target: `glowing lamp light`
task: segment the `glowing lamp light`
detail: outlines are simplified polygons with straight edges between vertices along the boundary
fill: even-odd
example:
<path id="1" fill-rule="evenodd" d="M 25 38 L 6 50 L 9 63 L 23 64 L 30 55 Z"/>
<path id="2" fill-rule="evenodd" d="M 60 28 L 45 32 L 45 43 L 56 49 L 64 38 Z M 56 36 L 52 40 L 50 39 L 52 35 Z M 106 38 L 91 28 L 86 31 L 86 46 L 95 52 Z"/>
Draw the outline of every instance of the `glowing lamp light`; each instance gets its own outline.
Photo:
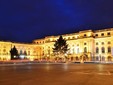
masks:
<path id="1" fill-rule="evenodd" d="M 13 57 L 16 58 L 16 56 Z"/>
<path id="2" fill-rule="evenodd" d="M 35 59 L 31 58 L 30 57 L 30 61 L 33 61 Z"/>
<path id="3" fill-rule="evenodd" d="M 67 56 L 66 52 L 65 55 L 66 56 Z"/>
<path id="4" fill-rule="evenodd" d="M 24 59 L 25 55 L 20 55 L 19 57 L 22 59 Z"/>

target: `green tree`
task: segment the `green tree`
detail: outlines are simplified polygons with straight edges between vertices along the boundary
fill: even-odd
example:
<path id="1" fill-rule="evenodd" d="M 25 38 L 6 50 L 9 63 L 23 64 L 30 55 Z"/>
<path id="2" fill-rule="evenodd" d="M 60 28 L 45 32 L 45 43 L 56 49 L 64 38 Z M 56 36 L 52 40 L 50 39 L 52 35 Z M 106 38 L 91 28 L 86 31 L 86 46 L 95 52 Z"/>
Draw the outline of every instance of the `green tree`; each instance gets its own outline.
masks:
<path id="1" fill-rule="evenodd" d="M 69 49 L 68 48 L 68 43 L 67 45 L 65 38 L 64 40 L 62 36 L 60 36 L 58 40 L 55 42 L 53 50 L 54 55 L 58 55 L 60 57 L 65 55 L 65 52 L 66 54 Z"/>
<path id="2" fill-rule="evenodd" d="M 10 51 L 11 56 L 11 60 L 20 58 L 18 56 L 18 51 L 14 45 L 13 49 L 12 47 Z"/>

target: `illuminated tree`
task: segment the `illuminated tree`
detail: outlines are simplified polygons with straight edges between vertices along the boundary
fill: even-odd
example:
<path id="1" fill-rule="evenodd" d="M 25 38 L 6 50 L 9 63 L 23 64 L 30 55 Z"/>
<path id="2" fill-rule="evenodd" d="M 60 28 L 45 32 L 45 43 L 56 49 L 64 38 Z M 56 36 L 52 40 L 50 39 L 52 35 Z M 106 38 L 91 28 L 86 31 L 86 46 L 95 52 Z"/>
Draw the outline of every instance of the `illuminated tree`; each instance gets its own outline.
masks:
<path id="1" fill-rule="evenodd" d="M 62 36 L 61 35 L 57 41 L 56 41 L 54 45 L 53 52 L 55 55 L 61 55 L 59 56 L 66 54 L 69 49 L 68 48 L 68 43 L 67 45 L 65 38 L 64 40 Z"/>

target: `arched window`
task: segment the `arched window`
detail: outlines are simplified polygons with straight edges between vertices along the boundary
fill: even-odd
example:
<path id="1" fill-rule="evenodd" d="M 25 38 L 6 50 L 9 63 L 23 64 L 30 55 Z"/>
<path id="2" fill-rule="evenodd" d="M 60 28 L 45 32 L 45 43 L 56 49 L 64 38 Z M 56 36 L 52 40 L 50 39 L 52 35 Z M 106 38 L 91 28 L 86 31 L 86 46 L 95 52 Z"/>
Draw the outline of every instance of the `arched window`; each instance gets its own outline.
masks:
<path id="1" fill-rule="evenodd" d="M 108 32 L 107 35 L 110 36 L 110 32 Z"/>
<path id="2" fill-rule="evenodd" d="M 68 37 L 68 40 L 70 40 L 70 37 Z"/>
<path id="3" fill-rule="evenodd" d="M 84 38 L 85 37 L 88 35 L 84 34 Z"/>
<path id="4" fill-rule="evenodd" d="M 105 48 L 103 46 L 101 49 L 102 53 L 105 53 Z"/>
<path id="5" fill-rule="evenodd" d="M 72 37 L 72 39 L 75 39 L 75 37 Z"/>
<path id="6" fill-rule="evenodd" d="M 23 53 L 21 49 L 20 51 L 20 55 L 24 54 Z"/>
<path id="7" fill-rule="evenodd" d="M 28 55 L 30 55 L 30 51 L 28 51 Z"/>
<path id="8" fill-rule="evenodd" d="M 99 53 L 99 49 L 100 48 L 96 47 L 96 53 Z"/>
<path id="9" fill-rule="evenodd" d="M 73 47 L 73 55 L 75 53 L 75 49 Z"/>
<path id="10" fill-rule="evenodd" d="M 102 45 L 104 45 L 104 42 L 102 42 Z"/>
<path id="11" fill-rule="evenodd" d="M 104 36 L 104 33 L 102 33 L 101 36 Z"/>
<path id="12" fill-rule="evenodd" d="M 50 49 L 48 49 L 48 54 L 50 54 Z"/>
<path id="13" fill-rule="evenodd" d="M 105 57 L 103 55 L 102 57 L 102 61 L 105 61 Z"/>
<path id="14" fill-rule="evenodd" d="M 24 55 L 27 55 L 26 49 L 24 52 Z"/>
<path id="15" fill-rule="evenodd" d="M 87 48 L 85 46 L 84 51 L 85 54 L 87 52 Z"/>
<path id="16" fill-rule="evenodd" d="M 98 42 L 96 42 L 96 45 L 98 45 Z"/>
<path id="17" fill-rule="evenodd" d="M 48 54 L 50 54 L 50 47 L 48 45 Z"/>
<path id="18" fill-rule="evenodd" d="M 4 54 L 6 51 L 6 49 L 3 49 Z"/>
<path id="19" fill-rule="evenodd" d="M 95 34 L 96 38 L 98 35 L 99 34 Z"/>
<path id="20" fill-rule="evenodd" d="M 111 53 L 111 47 L 108 47 L 108 53 Z"/>
<path id="21" fill-rule="evenodd" d="M 84 45 L 87 45 L 87 43 L 84 43 Z"/>
<path id="22" fill-rule="evenodd" d="M 109 42 L 108 40 L 108 44 L 111 44 L 110 40 Z"/>

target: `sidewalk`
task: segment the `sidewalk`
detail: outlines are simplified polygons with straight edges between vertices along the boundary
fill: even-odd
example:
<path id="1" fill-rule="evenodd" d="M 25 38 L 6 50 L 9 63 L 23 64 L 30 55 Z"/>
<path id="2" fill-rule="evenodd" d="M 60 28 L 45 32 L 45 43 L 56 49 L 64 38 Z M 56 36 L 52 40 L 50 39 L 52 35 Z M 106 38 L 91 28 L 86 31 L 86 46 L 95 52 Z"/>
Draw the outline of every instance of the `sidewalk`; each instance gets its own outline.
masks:
<path id="1" fill-rule="evenodd" d="M 81 61 L 75 62 L 56 62 L 46 61 L 42 61 L 34 60 L 36 61 L 24 60 L 11 60 L 9 61 L 0 61 L 0 64 L 39 64 L 37 63 L 42 64 L 47 64 L 47 63 L 51 64 L 55 64 L 60 63 L 61 64 L 63 63 L 72 64 L 70 63 L 75 64 L 113 64 L 113 62 L 111 61 L 91 61 L 79 62 Z"/>
<path id="2" fill-rule="evenodd" d="M 0 64 L 16 64 L 14 65 L 19 64 L 61 64 L 66 62 L 57 62 L 45 61 L 40 61 L 36 60 L 32 61 L 28 60 L 11 60 L 9 61 L 0 61 Z"/>
<path id="3" fill-rule="evenodd" d="M 0 64 L 14 64 L 27 63 L 38 63 L 38 61 L 34 61 L 26 60 L 11 60 L 9 61 L 0 61 Z"/>

